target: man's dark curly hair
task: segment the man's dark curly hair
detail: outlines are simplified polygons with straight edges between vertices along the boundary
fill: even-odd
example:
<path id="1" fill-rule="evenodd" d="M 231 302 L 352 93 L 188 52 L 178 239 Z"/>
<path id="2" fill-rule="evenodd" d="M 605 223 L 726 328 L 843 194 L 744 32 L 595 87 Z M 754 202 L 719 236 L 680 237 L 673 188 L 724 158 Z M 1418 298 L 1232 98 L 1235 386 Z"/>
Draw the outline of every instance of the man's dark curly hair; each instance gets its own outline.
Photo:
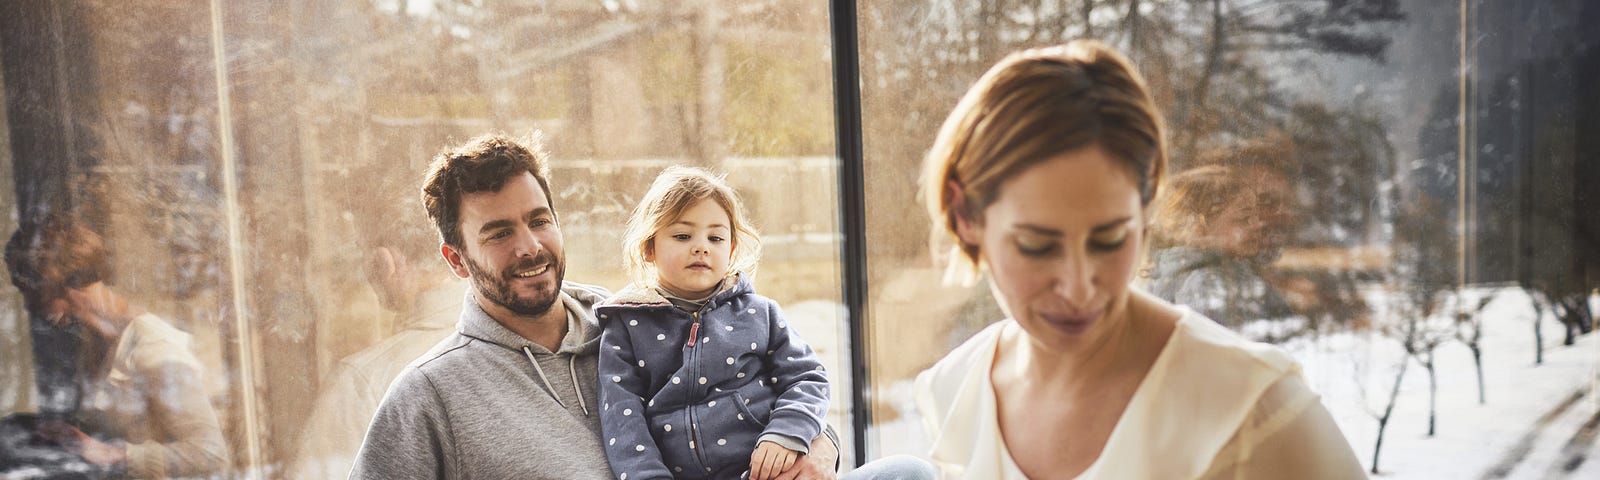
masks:
<path id="1" fill-rule="evenodd" d="M 544 193 L 551 209 L 555 208 L 548 182 L 548 162 L 537 133 L 524 140 L 514 139 L 503 134 L 493 133 L 476 137 L 459 146 L 438 154 L 430 164 L 422 186 L 422 199 L 429 217 L 435 222 L 444 243 L 460 248 L 464 246 L 460 224 L 460 203 L 463 194 L 499 191 L 508 180 L 524 172 L 531 173 Z"/>

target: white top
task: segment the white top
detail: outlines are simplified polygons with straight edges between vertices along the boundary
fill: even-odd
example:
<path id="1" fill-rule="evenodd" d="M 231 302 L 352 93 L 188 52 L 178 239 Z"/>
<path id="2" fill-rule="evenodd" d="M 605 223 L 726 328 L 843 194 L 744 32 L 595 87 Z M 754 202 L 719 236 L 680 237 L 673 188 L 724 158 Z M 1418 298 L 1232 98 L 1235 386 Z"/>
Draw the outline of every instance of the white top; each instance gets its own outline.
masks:
<path id="1" fill-rule="evenodd" d="M 1195 312 L 1186 310 L 1146 377 L 1142 380 L 1095 462 L 1076 478 L 1127 478 L 1364 478 L 1362 467 L 1333 420 L 1304 381 L 1294 360 L 1273 346 L 1248 341 Z M 990 372 L 1003 329 L 1018 328 L 1013 320 L 1003 320 L 980 332 L 916 378 L 915 400 L 932 444 L 929 457 L 947 479 L 1026 479 L 1015 463 L 1001 435 Z"/>
<path id="2" fill-rule="evenodd" d="M 88 423 L 119 430 L 127 444 L 128 476 L 138 478 L 197 477 L 224 472 L 229 463 L 228 450 L 204 386 L 201 364 L 191 352 L 191 336 L 151 313 L 135 316 L 122 333 L 114 352 L 105 378 L 86 382 L 79 414 Z"/>

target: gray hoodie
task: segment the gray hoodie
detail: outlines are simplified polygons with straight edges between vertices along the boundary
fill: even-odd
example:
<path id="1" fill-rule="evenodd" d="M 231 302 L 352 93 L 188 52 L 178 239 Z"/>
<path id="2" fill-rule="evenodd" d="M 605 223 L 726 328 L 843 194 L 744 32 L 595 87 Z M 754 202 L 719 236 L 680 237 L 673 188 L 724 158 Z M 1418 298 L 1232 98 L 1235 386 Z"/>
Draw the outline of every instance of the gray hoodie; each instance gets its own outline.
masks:
<path id="1" fill-rule="evenodd" d="M 569 313 L 569 329 L 557 352 L 552 352 L 503 327 L 480 308 L 469 292 L 456 331 L 410 365 L 394 380 L 372 420 L 349 478 L 411 478 L 486 479 L 513 478 L 608 479 L 612 476 L 599 441 L 600 429 L 596 385 L 599 330 L 591 309 L 610 293 L 599 287 L 565 282 L 560 297 Z"/>

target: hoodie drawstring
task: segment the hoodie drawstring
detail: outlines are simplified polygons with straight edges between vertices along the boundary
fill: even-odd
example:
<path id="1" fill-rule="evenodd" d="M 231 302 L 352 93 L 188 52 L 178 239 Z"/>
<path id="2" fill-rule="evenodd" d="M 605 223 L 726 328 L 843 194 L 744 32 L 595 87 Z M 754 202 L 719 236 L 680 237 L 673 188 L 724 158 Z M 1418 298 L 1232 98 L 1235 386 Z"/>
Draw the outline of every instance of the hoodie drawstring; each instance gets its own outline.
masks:
<path id="1" fill-rule="evenodd" d="M 548 381 L 544 373 L 528 347 L 524 346 L 522 350 L 534 367 L 547 392 L 561 407 L 566 408 L 565 403 L 555 394 L 554 389 Z"/>
<path id="2" fill-rule="evenodd" d="M 545 374 L 529 348 L 525 346 L 521 349 L 535 369 L 548 394 L 563 408 L 568 408 L 566 404 L 555 394 L 553 386 L 549 382 Z M 576 394 L 582 410 L 586 416 L 590 415 L 585 399 L 577 384 L 578 378 L 575 368 L 575 356 L 569 356 L 569 374 L 571 376 L 573 388 Z"/>
<path id="3" fill-rule="evenodd" d="M 586 417 L 590 415 L 585 399 L 577 382 L 578 376 L 575 369 L 575 355 L 569 355 L 569 374 L 573 380 L 572 385 L 581 407 Z"/>

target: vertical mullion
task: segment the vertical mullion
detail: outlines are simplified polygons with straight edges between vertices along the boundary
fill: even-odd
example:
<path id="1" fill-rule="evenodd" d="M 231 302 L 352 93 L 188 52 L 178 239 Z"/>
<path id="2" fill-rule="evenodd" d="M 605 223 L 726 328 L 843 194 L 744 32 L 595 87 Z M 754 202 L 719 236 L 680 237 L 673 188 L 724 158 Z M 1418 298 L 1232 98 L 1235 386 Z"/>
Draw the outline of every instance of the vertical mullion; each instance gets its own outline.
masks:
<path id="1" fill-rule="evenodd" d="M 851 0 L 830 0 L 836 140 L 840 163 L 839 174 L 841 221 L 843 239 L 841 252 L 843 297 L 848 313 L 850 332 L 850 370 L 852 382 L 852 428 L 855 464 L 860 467 L 867 457 L 866 432 L 871 422 L 870 377 L 867 368 L 867 265 L 865 220 L 864 165 L 862 142 L 861 104 L 856 1 Z"/>

